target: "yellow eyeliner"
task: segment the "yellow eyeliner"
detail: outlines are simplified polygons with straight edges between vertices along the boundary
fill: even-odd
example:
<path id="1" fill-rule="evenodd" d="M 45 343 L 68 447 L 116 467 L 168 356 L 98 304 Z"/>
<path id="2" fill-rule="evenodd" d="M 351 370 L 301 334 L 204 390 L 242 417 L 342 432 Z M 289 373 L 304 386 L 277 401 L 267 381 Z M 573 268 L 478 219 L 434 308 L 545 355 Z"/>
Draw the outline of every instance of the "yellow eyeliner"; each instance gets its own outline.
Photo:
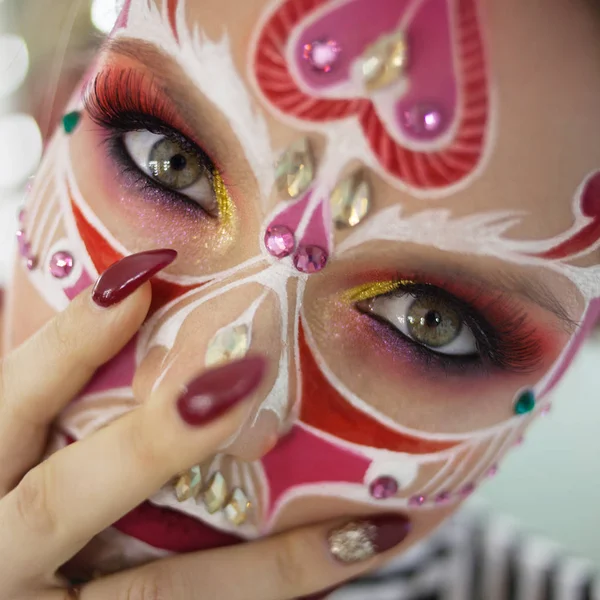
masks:
<path id="1" fill-rule="evenodd" d="M 225 185 L 221 175 L 217 169 L 214 169 L 213 174 L 213 187 L 217 203 L 221 225 L 225 229 L 229 229 L 232 224 L 233 224 L 235 216 L 235 209 L 234 204 Z"/>
<path id="2" fill-rule="evenodd" d="M 377 282 L 362 284 L 344 293 L 343 300 L 349 303 L 355 303 L 368 300 L 376 297 L 390 293 L 405 285 L 413 284 L 416 282 L 409 280 L 391 280 L 393 281 Z"/>

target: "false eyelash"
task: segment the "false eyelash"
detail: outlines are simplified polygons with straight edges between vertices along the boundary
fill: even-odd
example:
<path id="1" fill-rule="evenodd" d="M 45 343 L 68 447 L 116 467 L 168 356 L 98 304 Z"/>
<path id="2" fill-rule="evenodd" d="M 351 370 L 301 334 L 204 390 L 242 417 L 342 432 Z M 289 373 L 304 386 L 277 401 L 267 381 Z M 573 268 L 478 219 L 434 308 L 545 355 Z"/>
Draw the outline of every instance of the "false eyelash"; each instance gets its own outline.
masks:
<path id="1" fill-rule="evenodd" d="M 214 163 L 204 150 L 184 133 L 185 129 L 172 105 L 160 92 L 151 77 L 133 69 L 123 70 L 110 68 L 100 72 L 88 87 L 84 96 L 84 106 L 88 115 L 95 124 L 102 128 L 121 135 L 136 130 L 146 130 L 172 139 L 186 150 L 195 154 L 200 158 L 203 166 L 208 166 L 211 173 L 214 169 Z"/>
<path id="2" fill-rule="evenodd" d="M 456 286 L 456 282 L 441 282 L 435 285 L 428 283 L 406 283 L 406 275 L 398 276 L 398 287 L 387 295 L 409 294 L 416 298 L 431 297 L 446 302 L 460 314 L 465 323 L 472 331 L 477 343 L 478 354 L 469 356 L 444 355 L 404 336 L 410 342 L 426 361 L 439 360 L 457 367 L 478 362 L 482 367 L 493 366 L 505 370 L 520 373 L 531 373 L 539 366 L 543 355 L 541 342 L 527 314 L 518 303 L 504 293 L 499 293 L 490 296 L 489 291 L 470 289 L 460 292 L 460 297 L 443 288 Z M 419 281 L 427 281 L 427 277 L 423 275 L 411 279 Z M 398 334 L 402 335 L 395 327 L 391 326 Z"/>
<path id="3" fill-rule="evenodd" d="M 170 189 L 140 170 L 130 157 L 125 147 L 123 136 L 131 131 L 145 130 L 172 140 L 186 151 L 196 156 L 206 175 L 212 183 L 216 166 L 205 151 L 179 130 L 184 129 L 175 110 L 155 85 L 153 79 L 138 71 L 131 69 L 124 70 L 113 68 L 109 68 L 100 72 L 88 87 L 84 95 L 84 107 L 91 120 L 107 134 L 103 141 L 111 158 L 119 170 L 121 176 L 127 179 L 145 197 L 159 200 L 157 192 L 166 199 L 180 202 L 211 217 L 199 204 L 182 193 Z"/>

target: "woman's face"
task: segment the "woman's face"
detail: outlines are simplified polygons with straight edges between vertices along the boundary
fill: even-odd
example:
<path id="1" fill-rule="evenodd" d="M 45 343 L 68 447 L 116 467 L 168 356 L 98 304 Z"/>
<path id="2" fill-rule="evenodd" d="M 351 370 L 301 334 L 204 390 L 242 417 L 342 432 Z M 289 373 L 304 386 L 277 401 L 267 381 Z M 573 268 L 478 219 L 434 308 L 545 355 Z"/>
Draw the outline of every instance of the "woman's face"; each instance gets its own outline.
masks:
<path id="1" fill-rule="evenodd" d="M 129 346 L 101 371 L 59 420 L 52 449 L 85 436 L 142 403 L 154 387 L 182 385 L 202 369 L 253 351 L 267 355 L 271 367 L 242 430 L 216 458 L 200 467 L 202 485 L 196 487 L 198 470 L 179 476 L 92 544 L 96 568 L 111 570 L 171 552 L 214 546 L 340 515 L 401 511 L 413 522 L 403 549 L 430 532 L 491 474 L 536 415 L 548 408 L 548 395 L 566 369 L 600 311 L 600 174 L 596 158 L 600 153 L 598 27 L 584 2 L 487 0 L 126 0 L 119 22 L 65 113 L 74 111 L 49 146 L 26 206 L 9 309 L 8 347 L 20 343 L 121 256 L 152 248 L 176 248 L 180 259 L 154 282 L 154 304 L 144 328 Z"/>

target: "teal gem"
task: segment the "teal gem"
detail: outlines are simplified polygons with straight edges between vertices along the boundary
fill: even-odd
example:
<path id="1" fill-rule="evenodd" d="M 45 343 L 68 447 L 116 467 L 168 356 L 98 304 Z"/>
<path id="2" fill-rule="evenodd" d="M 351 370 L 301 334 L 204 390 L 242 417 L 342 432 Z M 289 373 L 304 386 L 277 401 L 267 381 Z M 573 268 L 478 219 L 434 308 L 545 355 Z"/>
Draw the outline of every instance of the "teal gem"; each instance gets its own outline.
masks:
<path id="1" fill-rule="evenodd" d="M 536 404 L 536 400 L 533 391 L 529 390 L 522 392 L 516 401 L 514 407 L 515 414 L 520 415 L 527 414 L 534 410 Z"/>
<path id="2" fill-rule="evenodd" d="M 71 134 L 76 128 L 79 122 L 82 114 L 78 111 L 74 111 L 63 116 L 62 122 L 64 129 L 67 134 Z"/>

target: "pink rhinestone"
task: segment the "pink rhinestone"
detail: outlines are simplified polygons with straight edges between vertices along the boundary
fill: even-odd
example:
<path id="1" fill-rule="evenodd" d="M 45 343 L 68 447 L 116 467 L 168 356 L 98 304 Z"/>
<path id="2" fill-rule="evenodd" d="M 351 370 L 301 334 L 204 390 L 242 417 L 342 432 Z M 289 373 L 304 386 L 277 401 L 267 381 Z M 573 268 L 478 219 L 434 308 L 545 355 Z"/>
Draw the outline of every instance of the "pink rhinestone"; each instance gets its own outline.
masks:
<path id="1" fill-rule="evenodd" d="M 72 271 L 74 264 L 74 258 L 70 253 L 62 251 L 57 251 L 50 259 L 49 269 L 52 276 L 58 279 L 62 279 L 68 276 Z"/>
<path id="2" fill-rule="evenodd" d="M 383 476 L 374 480 L 371 484 L 369 489 L 371 496 L 377 499 L 386 499 L 395 496 L 399 488 L 397 481 L 393 478 L 388 476 Z"/>
<path id="3" fill-rule="evenodd" d="M 445 492 L 440 493 L 436 496 L 435 501 L 438 504 L 444 504 L 448 502 L 451 498 L 451 493 L 447 491 L 443 491 Z"/>
<path id="4" fill-rule="evenodd" d="M 27 258 L 27 260 L 26 265 L 28 270 L 32 271 L 33 270 L 37 267 L 38 262 L 36 257 L 35 256 L 31 256 Z"/>
<path id="5" fill-rule="evenodd" d="M 304 273 L 312 274 L 322 270 L 326 266 L 328 258 L 327 252 L 318 246 L 309 246 L 300 246 L 294 257 L 294 262 L 296 269 Z"/>
<path id="6" fill-rule="evenodd" d="M 435 137 L 443 124 L 443 120 L 441 112 L 436 108 L 430 105 L 417 105 L 404 112 L 405 126 L 419 136 L 428 138 Z"/>
<path id="7" fill-rule="evenodd" d="M 295 241 L 293 232 L 288 227 L 281 225 L 275 225 L 267 229 L 264 240 L 265 245 L 269 253 L 274 256 L 281 259 L 291 254 L 295 246 Z"/>
<path id="8" fill-rule="evenodd" d="M 426 497 L 422 495 L 416 495 L 418 496 L 413 496 L 409 501 L 409 506 L 418 507 L 422 506 L 426 501 Z"/>
<path id="9" fill-rule="evenodd" d="M 23 257 L 27 257 L 30 252 L 30 246 L 26 239 L 24 230 L 19 229 L 16 234 L 18 244 L 19 252 Z"/>
<path id="10" fill-rule="evenodd" d="M 335 40 L 328 40 L 326 41 L 317 41 L 305 44 L 303 55 L 313 69 L 326 73 L 330 72 L 333 66 L 338 59 L 341 48 Z"/>
<path id="11" fill-rule="evenodd" d="M 21 208 L 18 213 L 18 218 L 19 224 L 22 226 L 24 224 L 26 216 L 26 210 L 23 208 Z"/>
<path id="12" fill-rule="evenodd" d="M 459 496 L 465 497 L 469 496 L 475 491 L 476 487 L 474 483 L 468 483 L 461 488 L 459 492 Z"/>
<path id="13" fill-rule="evenodd" d="M 498 465 L 493 465 L 487 472 L 487 477 L 492 478 L 497 474 L 499 469 Z"/>

